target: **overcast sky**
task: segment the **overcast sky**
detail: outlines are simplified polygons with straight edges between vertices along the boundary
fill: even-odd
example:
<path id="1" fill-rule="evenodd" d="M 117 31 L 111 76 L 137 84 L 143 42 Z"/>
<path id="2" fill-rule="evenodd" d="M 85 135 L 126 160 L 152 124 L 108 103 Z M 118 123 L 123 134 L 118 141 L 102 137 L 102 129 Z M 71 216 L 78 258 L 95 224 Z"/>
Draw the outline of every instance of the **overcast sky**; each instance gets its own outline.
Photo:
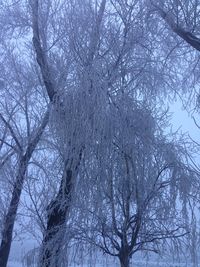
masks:
<path id="1" fill-rule="evenodd" d="M 197 128 L 192 117 L 194 116 L 196 121 L 200 121 L 198 118 L 200 115 L 196 114 L 189 113 L 185 110 L 184 110 L 181 102 L 177 101 L 175 104 L 171 105 L 170 111 L 172 112 L 172 127 L 173 131 L 175 131 L 180 128 L 180 132 L 181 131 L 184 133 L 189 133 L 189 134 L 195 141 L 200 142 L 200 129 Z"/>

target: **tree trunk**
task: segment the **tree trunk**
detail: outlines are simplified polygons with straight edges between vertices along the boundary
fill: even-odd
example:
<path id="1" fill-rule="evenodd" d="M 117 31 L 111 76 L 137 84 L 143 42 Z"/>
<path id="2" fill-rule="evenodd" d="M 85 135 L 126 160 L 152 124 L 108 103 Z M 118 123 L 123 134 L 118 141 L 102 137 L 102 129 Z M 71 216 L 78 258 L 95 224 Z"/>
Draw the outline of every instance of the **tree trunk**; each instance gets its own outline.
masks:
<path id="1" fill-rule="evenodd" d="M 19 171 L 15 182 L 9 207 L 8 211 L 5 218 L 4 224 L 4 228 L 2 234 L 2 239 L 0 247 L 0 266 L 2 267 L 6 267 L 7 265 L 10 250 L 12 239 L 13 230 L 19 202 L 23 186 L 24 179 L 26 170 L 27 168 L 27 164 L 26 159 L 22 158 L 19 165 Z"/>
<path id="2" fill-rule="evenodd" d="M 123 267 L 129 267 L 129 260 L 130 262 L 129 251 L 128 247 L 126 244 L 124 247 L 124 244 L 121 248 L 121 249 L 119 253 L 120 266 Z"/>
<path id="3" fill-rule="evenodd" d="M 59 260 L 60 247 L 63 240 L 64 232 L 64 228 L 68 211 L 69 211 L 71 196 L 73 177 L 72 171 L 66 168 L 66 166 L 63 174 L 59 191 L 57 195 L 47 208 L 48 217 L 47 222 L 47 227 L 45 232 L 43 241 L 41 258 L 41 262 L 40 267 L 60 267 Z"/>
<path id="4" fill-rule="evenodd" d="M 5 217 L 3 228 L 1 245 L 0 246 L 0 267 L 5 267 L 7 266 L 12 240 L 13 231 L 19 203 L 21 194 L 23 187 L 26 171 L 27 171 L 28 163 L 37 145 L 40 140 L 42 134 L 48 122 L 49 114 L 48 110 L 44 117 L 40 126 L 37 131 L 35 136 L 30 142 L 26 150 L 26 152 L 21 158 L 19 163 L 18 172 L 14 185 L 13 191 L 12 192 L 12 196 L 8 210 L 8 211 Z"/>
<path id="5" fill-rule="evenodd" d="M 129 267 L 129 257 L 127 256 L 122 257 L 124 258 L 120 258 L 120 266 L 123 267 Z"/>

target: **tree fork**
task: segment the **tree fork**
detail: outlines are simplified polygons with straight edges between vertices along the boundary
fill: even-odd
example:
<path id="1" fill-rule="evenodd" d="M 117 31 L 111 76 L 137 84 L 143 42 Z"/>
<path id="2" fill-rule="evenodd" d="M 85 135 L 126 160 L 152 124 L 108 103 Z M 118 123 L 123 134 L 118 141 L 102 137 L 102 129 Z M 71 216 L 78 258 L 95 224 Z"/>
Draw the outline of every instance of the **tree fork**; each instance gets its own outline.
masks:
<path id="1" fill-rule="evenodd" d="M 21 158 L 18 169 L 18 173 L 14 185 L 12 193 L 12 196 L 8 210 L 8 211 L 5 217 L 4 226 L 2 234 L 2 239 L 0 247 L 0 267 L 6 267 L 7 265 L 10 251 L 12 240 L 14 225 L 17 214 L 17 211 L 22 191 L 26 173 L 29 161 L 39 141 L 48 122 L 49 114 L 49 112 L 47 111 L 39 128 L 38 129 L 36 134 L 32 141 L 29 144 L 26 150 L 26 152 Z"/>

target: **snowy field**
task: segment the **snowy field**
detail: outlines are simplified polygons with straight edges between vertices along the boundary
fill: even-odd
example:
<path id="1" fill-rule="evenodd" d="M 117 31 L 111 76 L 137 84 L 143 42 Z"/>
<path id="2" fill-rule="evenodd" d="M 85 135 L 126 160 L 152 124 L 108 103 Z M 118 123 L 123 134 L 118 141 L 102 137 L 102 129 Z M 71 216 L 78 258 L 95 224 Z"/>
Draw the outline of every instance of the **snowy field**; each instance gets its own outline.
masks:
<path id="1" fill-rule="evenodd" d="M 23 241 L 14 241 L 12 245 L 10 259 L 8 266 L 9 267 L 37 267 L 36 264 L 31 264 L 29 263 L 28 265 L 22 264 L 22 260 L 27 253 L 27 252 L 32 250 L 33 248 L 37 247 L 37 243 L 36 243 L 32 240 L 27 240 L 27 239 L 22 242 Z M 193 267 L 193 265 L 188 263 L 186 263 L 183 259 L 182 263 L 173 263 L 169 261 L 171 260 L 165 260 L 158 257 L 147 260 L 146 258 L 144 259 L 142 255 L 138 255 L 135 259 L 132 260 L 132 264 L 130 264 L 130 267 Z M 86 260 L 85 256 L 84 258 L 84 262 L 83 260 L 77 263 L 72 263 L 65 267 L 119 267 L 119 264 L 117 259 L 114 260 L 107 257 L 98 255 L 99 256 L 91 257 L 94 259 Z M 200 265 L 196 266 L 194 267 L 200 267 Z"/>
<path id="2" fill-rule="evenodd" d="M 18 262 L 14 261 L 16 262 L 13 261 L 11 262 L 9 262 L 8 267 L 23 267 L 23 265 Z"/>
<path id="3" fill-rule="evenodd" d="M 186 264 L 184 263 L 180 264 L 166 263 L 162 262 L 162 263 L 155 262 L 137 261 L 132 264 L 130 264 L 130 267 L 192 267 L 192 265 L 190 264 Z M 95 266 L 89 264 L 79 265 L 70 265 L 67 267 L 118 267 L 119 265 L 115 263 L 111 264 L 105 266 L 105 265 L 100 263 L 96 263 Z M 29 266 L 25 266 L 21 263 L 17 261 L 10 261 L 8 265 L 8 267 L 27 267 Z M 33 265 L 28 267 L 37 267 Z M 196 267 L 200 266 L 200 265 L 196 266 Z"/>

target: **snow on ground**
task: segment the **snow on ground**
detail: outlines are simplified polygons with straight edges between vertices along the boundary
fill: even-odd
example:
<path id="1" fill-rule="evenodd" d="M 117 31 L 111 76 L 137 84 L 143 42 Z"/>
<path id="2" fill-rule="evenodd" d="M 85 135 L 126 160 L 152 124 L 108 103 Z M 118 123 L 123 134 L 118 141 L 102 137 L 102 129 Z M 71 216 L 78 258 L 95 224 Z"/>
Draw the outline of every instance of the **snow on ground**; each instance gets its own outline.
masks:
<path id="1" fill-rule="evenodd" d="M 132 264 L 134 265 L 130 264 L 130 267 L 134 266 L 135 267 L 192 267 L 192 265 L 188 264 L 183 264 L 185 263 L 179 264 L 165 263 L 164 262 L 162 263 L 154 262 L 150 263 L 139 261 L 141 262 L 139 262 Z M 11 261 L 8 263 L 8 267 L 25 267 L 24 265 L 17 261 Z M 91 265 L 85 264 L 84 265 L 80 264 L 82 265 L 78 265 L 68 266 L 71 267 L 88 267 Z M 100 264 L 95 264 L 95 267 L 105 267 L 104 265 Z M 117 265 L 115 264 L 111 264 L 107 267 L 114 267 Z M 33 266 L 28 266 L 31 267 Z"/>
<path id="2" fill-rule="evenodd" d="M 21 263 L 14 261 L 16 262 L 13 261 L 8 263 L 8 267 L 23 267 Z"/>
<path id="3" fill-rule="evenodd" d="M 25 266 L 25 265 L 21 263 L 25 255 L 27 255 L 27 252 L 30 251 L 36 247 L 37 247 L 37 245 L 33 240 L 29 240 L 25 239 L 27 240 L 23 240 L 23 242 L 19 241 L 13 241 L 11 251 L 10 260 L 8 264 L 8 267 L 36 267 L 36 265 L 32 264 L 28 266 Z M 143 256 L 139 254 L 136 258 L 132 259 L 133 263 L 129 265 L 131 266 L 129 267 L 191 267 L 193 266 L 188 263 L 184 262 L 180 264 L 180 263 L 172 264 L 169 260 L 165 260 L 164 258 L 155 257 L 148 260 L 143 257 Z M 78 262 L 73 262 L 69 264 L 69 267 L 114 267 L 119 266 L 118 261 L 117 259 L 114 260 L 101 255 L 92 256 L 93 260 L 85 258 L 82 260 Z"/>

